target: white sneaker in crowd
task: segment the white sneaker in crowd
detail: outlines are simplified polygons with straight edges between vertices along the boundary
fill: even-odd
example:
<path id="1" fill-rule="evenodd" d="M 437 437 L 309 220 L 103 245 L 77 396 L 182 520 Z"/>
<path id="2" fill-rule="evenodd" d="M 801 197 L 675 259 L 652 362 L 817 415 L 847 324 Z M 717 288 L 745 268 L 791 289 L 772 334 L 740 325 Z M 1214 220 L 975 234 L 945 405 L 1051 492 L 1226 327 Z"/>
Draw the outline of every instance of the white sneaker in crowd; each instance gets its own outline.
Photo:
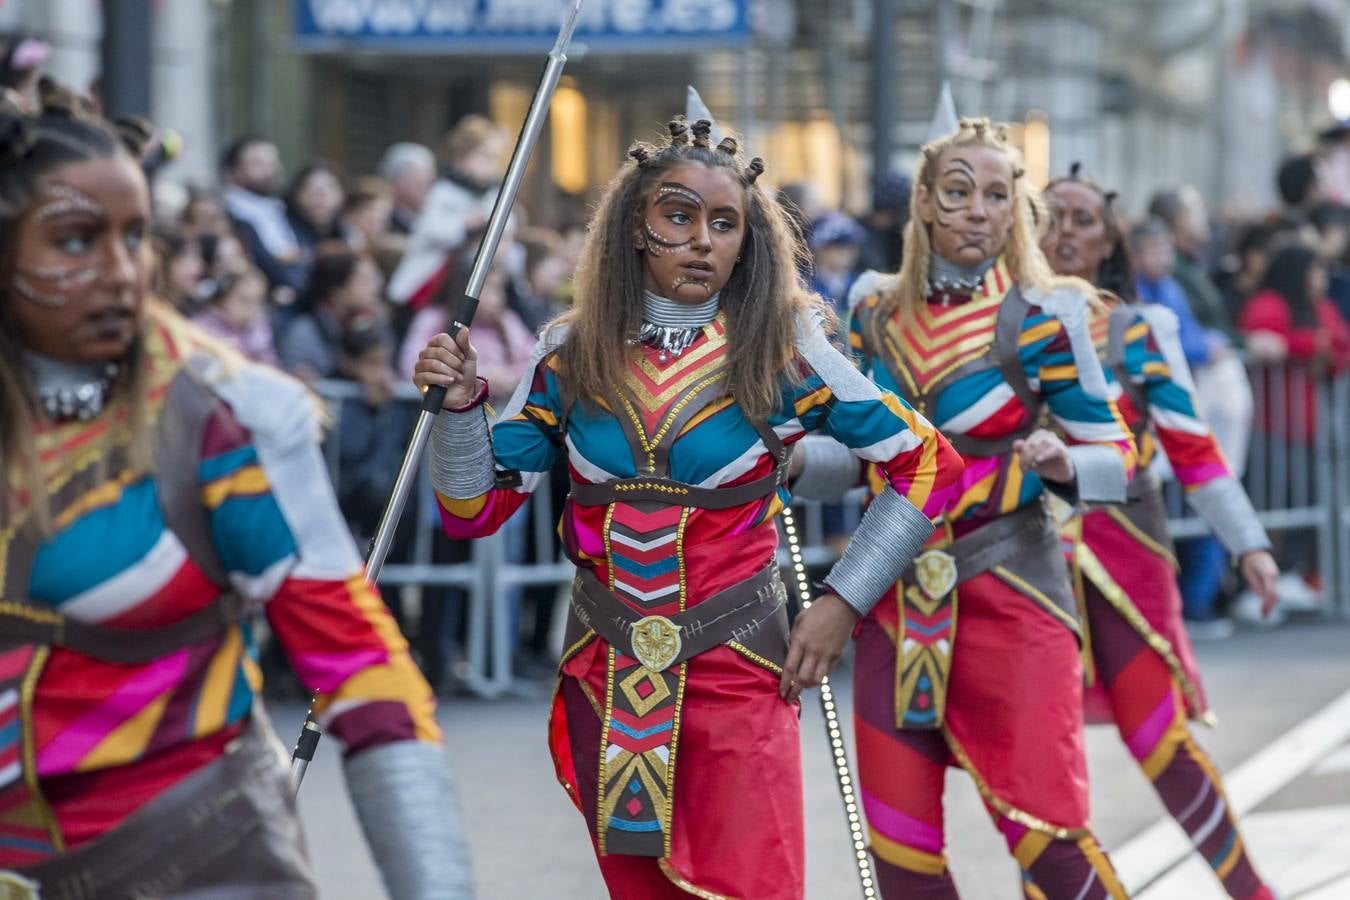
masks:
<path id="1" fill-rule="evenodd" d="M 1261 599 L 1252 590 L 1244 590 L 1233 603 L 1229 610 L 1229 614 L 1237 622 L 1262 628 L 1272 628 L 1283 624 L 1288 619 L 1282 601 L 1273 609 L 1268 617 L 1263 618 L 1261 614 Z"/>
<path id="2" fill-rule="evenodd" d="M 1211 619 L 1200 620 L 1188 619 L 1184 621 L 1186 630 L 1192 641 L 1200 642 L 1224 640 L 1232 637 L 1236 629 L 1232 619 L 1225 617 L 1218 617 Z"/>
<path id="3" fill-rule="evenodd" d="M 1302 576 L 1296 573 L 1285 573 L 1280 576 L 1277 583 L 1277 590 L 1279 598 L 1279 608 L 1286 612 L 1318 612 L 1322 610 L 1323 604 L 1322 592 L 1310 586 Z"/>

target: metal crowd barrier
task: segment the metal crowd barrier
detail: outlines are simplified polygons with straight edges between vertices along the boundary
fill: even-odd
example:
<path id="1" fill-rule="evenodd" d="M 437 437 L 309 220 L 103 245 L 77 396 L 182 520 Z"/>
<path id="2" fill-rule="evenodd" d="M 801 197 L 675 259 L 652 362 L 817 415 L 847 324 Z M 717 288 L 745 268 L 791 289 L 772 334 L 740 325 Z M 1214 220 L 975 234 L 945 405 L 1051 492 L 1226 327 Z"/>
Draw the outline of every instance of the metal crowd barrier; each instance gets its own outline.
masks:
<path id="1" fill-rule="evenodd" d="M 1318 382 L 1314 391 L 1317 417 L 1312 441 L 1290 439 L 1308 432 L 1309 412 L 1301 390 L 1288 405 L 1276 401 L 1289 395 L 1289 373 L 1282 367 L 1250 367 L 1255 419 L 1244 480 L 1263 525 L 1274 535 L 1311 533 L 1316 543 L 1318 563 L 1328 592 L 1334 591 L 1339 603 L 1327 603 L 1327 611 L 1350 615 L 1350 495 L 1350 376 Z M 560 654 L 567 590 L 575 571 L 560 550 L 551 492 L 543 486 L 531 498 L 524 538 L 536 563 L 513 562 L 509 538 L 503 533 L 472 542 L 467 561 L 447 564 L 433 562 L 433 538 L 441 526 L 425 465 L 408 514 L 416 518 L 408 558 L 391 560 L 384 568 L 380 586 L 401 591 L 407 608 L 420 608 L 424 586 L 454 586 L 468 595 L 466 655 L 469 689 L 480 696 L 496 697 L 513 690 L 512 664 L 518 635 L 517 590 L 526 586 L 556 586 L 550 643 L 555 654 Z M 804 536 L 803 554 L 809 567 L 827 566 L 837 557 L 839 542 L 826 533 L 827 514 L 820 504 L 800 501 L 795 506 Z M 1165 483 L 1171 531 L 1176 539 L 1208 535 L 1208 527 L 1184 503 L 1182 490 L 1172 481 Z M 349 382 L 329 381 L 318 384 L 317 392 L 330 403 L 333 431 L 340 425 L 341 400 L 361 397 L 361 388 Z M 850 534 L 861 514 L 862 496 L 859 490 L 833 515 L 838 531 Z M 399 386 L 393 401 L 415 410 L 421 400 L 412 385 Z M 335 485 L 342 479 L 335 441 L 327 442 L 326 455 Z M 1263 427 L 1262 415 L 1267 409 L 1274 413 L 1273 427 Z"/>
<path id="2" fill-rule="evenodd" d="M 455 563 L 437 563 L 432 560 L 435 537 L 442 527 L 425 460 L 405 516 L 416 523 L 406 559 L 396 557 L 385 564 L 380 580 L 381 590 L 401 590 L 405 608 L 421 609 L 424 587 L 445 586 L 463 589 L 468 596 L 465 655 L 468 689 L 479 696 L 496 697 L 512 691 L 517 620 L 511 589 L 531 585 L 557 585 L 560 589 L 556 607 L 566 600 L 561 590 L 571 583 L 574 568 L 562 555 L 552 526 L 556 519 L 549 490 L 540 487 L 525 508 L 530 518 L 525 539 L 533 544 L 534 558 L 545 562 L 529 564 L 510 562 L 506 532 L 471 542 L 467 561 Z M 316 385 L 316 392 L 327 402 L 330 414 L 329 433 L 336 434 L 341 424 L 342 400 L 361 398 L 361 386 L 345 381 L 325 381 Z M 420 407 L 420 396 L 412 385 L 399 385 L 391 402 L 407 405 L 412 414 Z M 325 454 L 333 484 L 340 484 L 342 477 L 336 439 L 325 443 Z M 556 642 L 560 646 L 562 617 L 555 608 Z"/>
<path id="3" fill-rule="evenodd" d="M 1331 451 L 1333 470 L 1335 517 L 1336 547 L 1334 556 L 1337 567 L 1337 577 L 1327 582 L 1336 586 L 1340 615 L 1350 617 L 1350 373 L 1334 379 L 1330 393 L 1333 426 Z"/>

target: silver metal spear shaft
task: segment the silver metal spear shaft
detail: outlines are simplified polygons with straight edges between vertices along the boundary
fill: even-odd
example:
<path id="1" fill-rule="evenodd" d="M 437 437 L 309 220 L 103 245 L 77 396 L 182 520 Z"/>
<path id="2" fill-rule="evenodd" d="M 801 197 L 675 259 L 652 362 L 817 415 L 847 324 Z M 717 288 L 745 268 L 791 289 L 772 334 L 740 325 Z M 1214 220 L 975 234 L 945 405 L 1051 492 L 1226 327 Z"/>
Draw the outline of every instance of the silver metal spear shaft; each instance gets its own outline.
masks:
<path id="1" fill-rule="evenodd" d="M 464 297 L 460 300 L 449 333 L 452 337 L 471 324 L 479 302 L 479 296 L 489 273 L 527 167 L 549 111 L 554 94 L 567 61 L 567 51 L 576 28 L 584 0 L 575 0 L 551 51 L 487 225 L 486 232 L 476 256 Z M 406 502 L 417 479 L 421 461 L 436 417 L 441 412 L 447 390 L 442 386 L 434 386 L 425 393 L 422 408 L 388 503 L 380 521 L 366 565 L 366 578 L 372 584 L 378 581 Z M 292 791 L 297 794 L 323 731 L 315 720 L 312 703 L 292 758 L 291 769 Z"/>

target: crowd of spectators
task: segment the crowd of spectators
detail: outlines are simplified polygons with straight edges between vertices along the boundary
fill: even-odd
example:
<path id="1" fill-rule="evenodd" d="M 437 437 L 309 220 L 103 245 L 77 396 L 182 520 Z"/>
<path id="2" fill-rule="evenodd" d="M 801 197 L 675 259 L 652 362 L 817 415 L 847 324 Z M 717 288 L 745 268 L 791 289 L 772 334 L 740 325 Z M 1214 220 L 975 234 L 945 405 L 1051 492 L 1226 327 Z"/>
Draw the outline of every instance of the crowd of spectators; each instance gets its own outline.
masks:
<path id="1" fill-rule="evenodd" d="M 510 135 L 484 117 L 468 116 L 435 149 L 407 142 L 390 145 L 373 174 L 353 178 L 320 159 L 309 161 L 288 178 L 275 143 L 259 135 L 238 138 L 221 153 L 219 189 L 191 188 L 157 225 L 158 293 L 212 334 L 257 361 L 282 367 L 314 386 L 350 384 L 335 405 L 334 447 L 340 502 L 359 541 L 372 536 L 399 464 L 412 421 L 410 406 L 388 402 L 431 336 L 445 329 L 462 294 L 510 153 Z M 1139 301 L 1166 305 L 1181 318 L 1181 341 L 1204 413 L 1234 468 L 1243 469 L 1253 432 L 1311 448 L 1318 428 L 1314 395 L 1319 383 L 1350 365 L 1350 127 L 1326 131 L 1317 152 L 1291 158 L 1276 175 L 1284 207 L 1256 220 L 1212 222 L 1200 194 L 1186 185 L 1158 192 L 1139 211 L 1126 237 Z M 537 328 L 565 307 L 584 236 L 583 220 L 549 228 L 533 220 L 528 197 L 518 203 L 480 298 L 474 340 L 496 404 L 503 404 L 524 376 Z M 811 251 L 802 277 L 842 312 L 854 280 L 866 269 L 897 270 L 912 189 L 909 177 L 894 171 L 878 180 L 870 210 L 860 217 L 825 207 L 809 184 L 784 185 L 779 196 L 793 213 Z M 1238 597 L 1222 550 L 1213 539 L 1197 539 L 1179 546 L 1187 617 L 1199 632 L 1227 629 L 1226 605 L 1241 615 L 1252 599 Z M 452 669 L 463 621 L 462 603 L 425 603 L 415 646 L 433 681 Z M 1322 585 L 1305 542 L 1284 542 L 1282 592 L 1292 608 L 1318 604 Z M 527 559 L 528 506 L 505 530 L 506 559 Z M 549 604 L 540 601 L 529 649 L 545 661 Z M 1255 363 L 1257 380 L 1282 370 L 1276 397 L 1270 384 L 1249 385 L 1249 365 Z M 437 545 L 436 561 L 463 558 L 465 548 Z M 843 535 L 844 517 L 828 511 L 826 532 Z M 1295 428 L 1287 411 L 1296 404 L 1305 410 Z"/>
<path id="2" fill-rule="evenodd" d="M 407 142 L 389 146 L 373 175 L 353 177 L 322 160 L 311 160 L 288 177 L 276 144 L 263 136 L 244 136 L 232 142 L 221 154 L 219 187 L 156 192 L 156 293 L 211 334 L 255 361 L 281 367 L 330 396 L 334 411 L 329 453 L 337 464 L 339 501 L 359 543 L 372 537 L 401 461 L 413 418 L 408 404 L 390 403 L 397 385 L 408 380 L 418 352 L 432 335 L 445 329 L 462 294 L 509 155 L 510 136 L 483 117 L 471 116 L 460 122 L 437 149 Z M 474 331 L 483 373 L 491 379 L 493 403 L 503 404 L 525 374 L 537 327 L 563 309 L 584 234 L 584 221 L 553 230 L 531 222 L 528 202 L 519 202 L 482 294 Z M 410 636 L 429 675 L 444 685 L 453 670 L 464 622 L 453 591 L 424 590 L 426 614 Z M 527 509 L 507 531 L 508 558 L 524 559 Z M 439 540 L 434 550 L 438 562 L 465 556 L 465 549 Z M 529 645 L 542 656 L 547 622 L 541 620 Z M 403 620 L 398 591 L 387 591 L 391 605 Z M 410 543 L 402 531 L 394 553 L 407 554 Z"/>
<path id="3" fill-rule="evenodd" d="M 1283 205 L 1263 215 L 1214 219 L 1197 189 L 1182 184 L 1141 197 L 1122 190 L 1120 205 L 1135 212 L 1124 237 L 1134 276 L 1131 288 L 1139 302 L 1163 304 L 1179 316 L 1181 345 L 1195 381 L 1198 405 L 1234 470 L 1245 472 L 1254 439 L 1263 447 L 1256 479 L 1272 505 L 1306 503 L 1327 485 L 1314 483 L 1320 470 L 1318 440 L 1331 426 L 1319 418 L 1319 402 L 1332 378 L 1350 368 L 1350 122 L 1325 129 L 1313 151 L 1288 157 L 1274 177 Z M 859 218 L 823 205 L 810 184 L 785 185 L 779 196 L 795 213 L 812 255 L 807 280 L 842 313 L 852 283 L 867 269 L 896 271 L 902 252 L 901 229 L 908 215 L 911 184 L 907 176 L 892 171 L 877 181 L 871 211 Z M 1258 600 L 1235 582 L 1228 558 L 1216 538 L 1179 541 L 1178 555 L 1186 617 L 1196 637 L 1222 637 L 1233 631 L 1233 619 L 1258 622 Z M 1286 612 L 1324 609 L 1326 589 L 1312 542 L 1306 535 L 1276 534 L 1282 570 L 1280 611 L 1264 624 L 1281 621 Z M 827 511 L 826 532 L 843 520 Z M 1269 465 L 1272 455 L 1283 460 L 1282 467 Z M 1303 484 L 1268 485 L 1272 479 Z"/>

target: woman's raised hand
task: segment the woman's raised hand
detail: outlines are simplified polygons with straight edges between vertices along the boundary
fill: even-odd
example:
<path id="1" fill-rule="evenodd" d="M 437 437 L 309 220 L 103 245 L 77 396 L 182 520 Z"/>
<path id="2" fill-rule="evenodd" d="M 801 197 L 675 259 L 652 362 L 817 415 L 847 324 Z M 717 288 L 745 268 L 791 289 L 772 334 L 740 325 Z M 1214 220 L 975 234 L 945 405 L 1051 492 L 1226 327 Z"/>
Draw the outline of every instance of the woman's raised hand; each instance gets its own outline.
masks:
<path id="1" fill-rule="evenodd" d="M 447 391 L 443 406 L 447 410 L 459 409 L 470 404 L 478 393 L 477 374 L 477 354 L 470 342 L 469 329 L 461 330 L 453 339 L 446 333 L 436 334 L 420 354 L 414 372 L 414 383 L 424 393 L 432 386 L 438 385 L 446 387 Z"/>

